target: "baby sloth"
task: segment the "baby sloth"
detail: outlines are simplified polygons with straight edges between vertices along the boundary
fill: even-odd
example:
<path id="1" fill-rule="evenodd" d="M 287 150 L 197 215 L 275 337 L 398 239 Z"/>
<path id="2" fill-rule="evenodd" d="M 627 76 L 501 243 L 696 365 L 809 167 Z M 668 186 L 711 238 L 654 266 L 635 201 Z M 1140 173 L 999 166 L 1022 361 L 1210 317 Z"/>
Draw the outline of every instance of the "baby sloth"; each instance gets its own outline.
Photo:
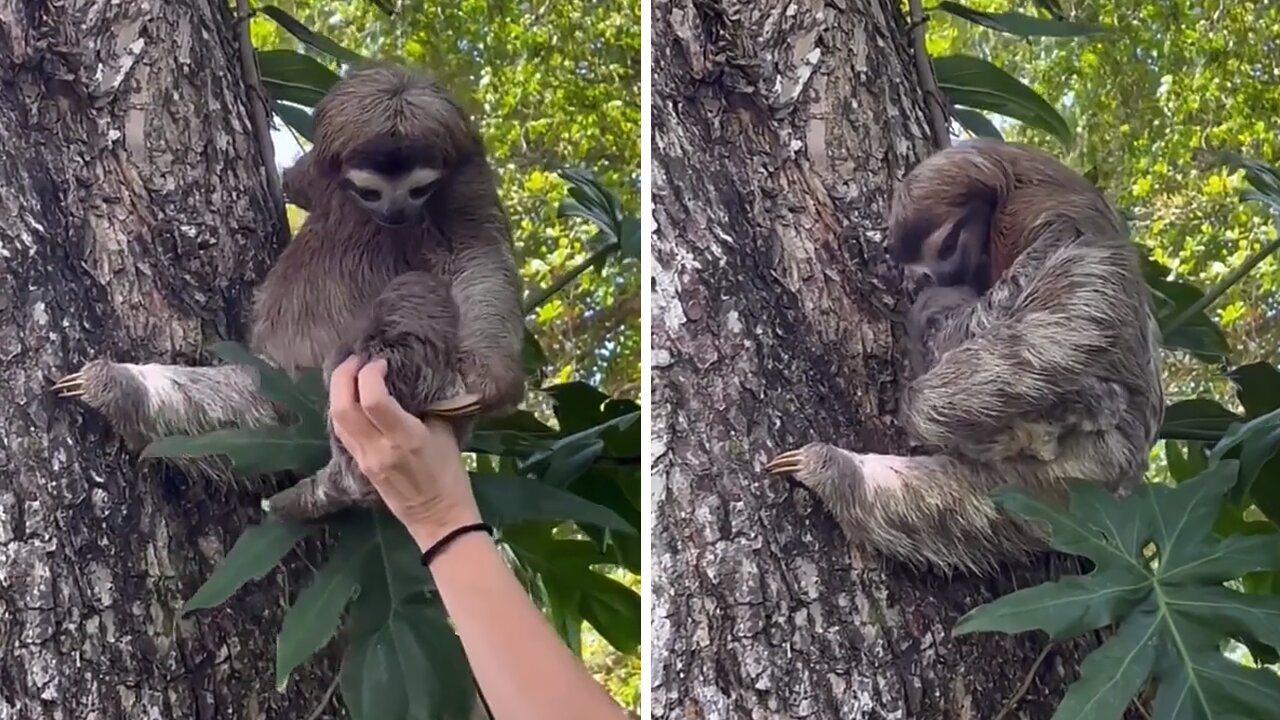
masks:
<path id="1" fill-rule="evenodd" d="M 430 412 L 452 418 L 464 443 L 476 415 L 508 412 L 522 399 L 525 383 L 520 361 L 523 327 L 520 292 L 509 227 L 479 133 L 457 103 L 431 81 L 398 68 L 374 67 L 355 71 L 334 85 L 315 111 L 315 146 L 284 174 L 285 190 L 309 215 L 255 294 L 249 343 L 254 351 L 291 374 L 308 367 L 324 367 L 326 378 L 348 355 L 387 360 L 389 391 L 407 411 L 421 417 Z M 135 448 L 164 435 L 201 433 L 222 427 L 271 425 L 286 419 L 284 411 L 258 395 L 252 370 L 236 365 L 198 368 L 156 364 L 126 364 L 97 360 L 54 386 L 100 411 Z M 314 519 L 350 505 L 375 502 L 376 494 L 330 431 L 333 458 L 326 467 L 263 503 L 270 513 L 297 520 Z"/>
<path id="2" fill-rule="evenodd" d="M 1060 503 L 1071 479 L 1094 481 L 1121 493 L 1140 481 L 1163 414 L 1163 394 L 1158 371 L 1158 333 L 1136 251 L 1121 218 L 1087 180 L 1044 153 L 1025 146 L 979 139 L 939 152 L 916 167 L 897 188 L 890 214 L 889 247 L 892 258 L 929 274 L 937 285 L 922 292 L 907 318 L 915 376 L 902 399 L 902 420 L 913 439 L 933 454 L 911 457 L 854 452 L 818 442 L 773 458 L 767 471 L 790 474 L 819 495 L 848 535 L 891 557 L 950 570 L 981 572 L 1044 547 L 1038 530 L 1002 515 L 988 496 L 996 487 L 1012 483 Z"/>

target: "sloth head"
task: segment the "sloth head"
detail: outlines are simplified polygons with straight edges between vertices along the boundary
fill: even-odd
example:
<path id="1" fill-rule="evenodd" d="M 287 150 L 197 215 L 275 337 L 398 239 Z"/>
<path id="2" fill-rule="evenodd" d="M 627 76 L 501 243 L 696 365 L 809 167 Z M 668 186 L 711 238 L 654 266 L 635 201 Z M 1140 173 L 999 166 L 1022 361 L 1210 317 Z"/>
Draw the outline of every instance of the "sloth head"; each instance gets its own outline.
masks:
<path id="1" fill-rule="evenodd" d="M 1076 219 L 1096 217 L 1110 224 L 1115 215 L 1097 190 L 1077 173 L 1045 153 L 1027 146 L 978 138 L 935 153 L 914 168 L 898 186 L 891 205 L 887 246 L 893 260 L 932 277 L 941 286 L 967 285 L 979 294 L 985 293 L 1025 249 L 1022 244 L 1035 236 L 1029 231 L 1047 216 L 1067 214 Z"/>
<path id="2" fill-rule="evenodd" d="M 482 152 L 479 136 L 461 106 L 431 80 L 394 67 L 375 67 L 355 71 L 334 85 L 315 110 L 315 158 L 312 164 L 331 181 L 347 200 L 383 226 L 396 227 L 424 221 L 432 197 L 456 169 Z"/>

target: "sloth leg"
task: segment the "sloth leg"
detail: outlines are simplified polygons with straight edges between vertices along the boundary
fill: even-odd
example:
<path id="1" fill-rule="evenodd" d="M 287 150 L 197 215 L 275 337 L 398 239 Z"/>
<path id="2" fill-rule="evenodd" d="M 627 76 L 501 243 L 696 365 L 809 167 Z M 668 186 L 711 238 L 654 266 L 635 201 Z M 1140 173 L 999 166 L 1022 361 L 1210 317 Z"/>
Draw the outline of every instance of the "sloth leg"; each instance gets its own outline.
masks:
<path id="1" fill-rule="evenodd" d="M 197 367 L 157 364 L 131 364 L 96 360 L 87 364 L 79 371 L 57 381 L 51 388 L 62 397 L 74 397 L 101 413 L 135 450 L 155 439 L 173 434 L 197 434 L 234 425 L 267 425 L 279 422 L 279 415 L 271 403 L 259 395 L 254 374 L 250 369 L 236 365 Z"/>
<path id="2" fill-rule="evenodd" d="M 361 473 L 348 453 L 334 441 L 333 456 L 327 465 L 312 475 L 262 501 L 263 510 L 282 519 L 300 522 L 316 520 L 343 509 L 356 505 L 373 505 L 378 499 L 376 491 Z"/>
<path id="3" fill-rule="evenodd" d="M 1033 488 L 1043 485 L 1034 463 L 1011 462 L 996 466 L 944 455 L 914 457 L 855 453 L 822 443 L 815 443 L 780 455 L 769 462 L 766 469 L 773 474 L 789 474 L 816 493 L 852 540 L 863 542 L 881 554 L 919 565 L 928 564 L 943 569 L 980 573 L 990 571 L 998 561 L 1016 559 L 1042 547 L 1029 528 L 1003 516 L 988 496 L 991 490 L 1008 483 Z"/>

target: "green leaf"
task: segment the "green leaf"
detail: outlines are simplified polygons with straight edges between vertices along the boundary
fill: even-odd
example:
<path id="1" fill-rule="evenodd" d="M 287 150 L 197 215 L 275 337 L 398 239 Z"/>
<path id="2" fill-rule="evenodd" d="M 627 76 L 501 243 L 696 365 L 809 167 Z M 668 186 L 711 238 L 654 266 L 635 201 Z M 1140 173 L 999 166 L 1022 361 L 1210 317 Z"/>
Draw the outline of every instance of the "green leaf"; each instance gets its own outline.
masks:
<path id="1" fill-rule="evenodd" d="M 315 108 L 324 97 L 325 91 L 311 86 L 272 79 L 264 76 L 262 82 L 264 89 L 273 101 L 282 101 L 309 108 Z"/>
<path id="2" fill-rule="evenodd" d="M 1249 417 L 1255 418 L 1280 408 L 1280 372 L 1269 363 L 1259 362 L 1238 367 L 1227 373 L 1237 390 L 1237 397 Z"/>
<path id="3" fill-rule="evenodd" d="M 1115 623 L 1140 603 L 1150 591 L 1151 583 L 1147 577 L 1133 577 L 1126 573 L 1113 577 L 1100 574 L 1070 577 L 1014 592 L 973 610 L 961 618 L 952 633 L 958 635 L 980 632 L 1000 632 L 1011 634 L 1039 629 L 1045 631 L 1055 642 Z"/>
<path id="4" fill-rule="evenodd" d="M 316 92 L 322 97 L 340 78 L 335 72 L 312 57 L 289 50 L 269 50 L 256 52 L 263 84 L 270 90 L 270 84 L 280 84 L 298 88 L 304 88 Z M 275 100 L 292 100 L 292 98 L 271 94 Z M 313 108 L 316 103 L 299 102 L 298 104 Z"/>
<path id="5" fill-rule="evenodd" d="M 624 654 L 635 652 L 641 642 L 641 598 L 637 593 L 617 580 L 597 572 L 583 571 L 574 576 L 574 582 L 580 593 L 580 611 L 584 619 L 617 651 Z"/>
<path id="6" fill-rule="evenodd" d="M 934 65 L 939 87 L 953 104 L 997 113 L 1045 131 L 1069 148 L 1074 143 L 1073 132 L 1059 113 L 1034 91 L 996 66 L 980 58 L 964 55 L 951 55 L 934 59 Z"/>
<path id="7" fill-rule="evenodd" d="M 574 441 L 557 446 L 552 452 L 548 466 L 542 476 L 544 483 L 560 488 L 567 487 L 587 470 L 603 452 L 604 444 L 601 439 L 589 437 L 576 437 Z"/>
<path id="8" fill-rule="evenodd" d="M 1159 436 L 1166 439 L 1218 441 L 1234 423 L 1239 422 L 1241 418 L 1215 401 L 1209 399 L 1195 398 L 1174 403 L 1166 408 Z"/>
<path id="9" fill-rule="evenodd" d="M 537 520 L 552 521 L 571 521 L 629 533 L 638 533 L 638 530 L 612 510 L 559 488 L 526 477 L 485 473 L 472 473 L 473 487 L 483 517 L 497 525 L 506 525 Z"/>
<path id="10" fill-rule="evenodd" d="M 955 107 L 952 112 L 953 116 L 967 132 L 974 136 L 991 138 L 1003 141 L 1003 136 L 992 122 L 984 115 L 978 111 L 963 107 Z"/>
<path id="11" fill-rule="evenodd" d="M 1181 482 L 1192 478 L 1208 468 L 1208 452 L 1203 442 L 1197 441 L 1183 441 L 1165 440 L 1165 451 L 1171 475 L 1176 482 Z"/>
<path id="12" fill-rule="evenodd" d="M 1129 616 L 1120 626 L 1115 635 L 1089 655 L 1081 665 L 1079 678 L 1071 685 L 1053 716 L 1053 720 L 1121 720 L 1132 698 L 1143 688 L 1155 665 L 1158 636 L 1154 613 L 1140 612 Z"/>
<path id="13" fill-rule="evenodd" d="M 301 475 L 309 475 L 323 467 L 329 460 L 331 448 L 327 439 L 305 431 L 298 425 L 249 428 L 233 428 L 214 431 L 197 436 L 171 436 L 158 439 L 146 446 L 140 455 L 145 458 L 193 458 L 219 456 L 227 459 L 234 470 L 246 476 L 261 475 L 292 470 Z"/>
<path id="14" fill-rule="evenodd" d="M 625 216 L 621 223 L 620 250 L 623 256 L 634 259 L 640 259 L 642 250 L 641 233 L 641 225 L 638 217 L 631 216 Z"/>
<path id="15" fill-rule="evenodd" d="M 382 628 L 353 642 L 344 656 L 340 676 L 343 699 L 354 720 L 468 720 L 475 700 L 475 688 L 462 646 L 440 610 L 424 601 L 401 604 L 393 610 Z"/>
<path id="16" fill-rule="evenodd" d="M 1092 524 L 1093 520 L 1053 508 L 1018 487 L 1008 486 L 997 489 L 992 498 L 1000 507 L 1018 517 L 1047 525 L 1049 532 L 1049 544 L 1054 548 L 1063 552 L 1085 556 L 1098 565 L 1117 565 L 1121 567 L 1127 564 L 1137 567 L 1137 563 L 1129 556 L 1117 542 L 1108 542 L 1101 530 Z M 1077 502 L 1076 495 L 1090 484 L 1083 482 L 1076 482 L 1071 485 L 1072 506 Z"/>
<path id="17" fill-rule="evenodd" d="M 270 520 L 260 525 L 252 525 L 246 528 L 226 556 L 212 574 L 183 607 L 184 614 L 197 610 L 215 607 L 226 601 L 245 583 L 262 578 L 278 564 L 288 551 L 309 534 L 310 528 L 304 525 Z"/>
<path id="18" fill-rule="evenodd" d="M 276 674 L 277 689 L 284 690 L 292 670 L 326 645 L 337 629 L 344 609 L 359 587 L 360 570 L 369 558 L 376 538 L 371 520 L 367 515 L 340 518 L 338 539 L 333 554 L 327 563 L 316 572 L 308 586 L 301 591 L 285 615 L 277 641 Z"/>
<path id="19" fill-rule="evenodd" d="M 1150 291 L 1156 317 L 1162 334 L 1161 341 L 1163 346 L 1169 349 L 1187 351 L 1201 361 L 1212 364 L 1221 364 L 1230 354 L 1230 348 L 1222 329 L 1203 311 L 1198 312 L 1178 327 L 1170 331 L 1170 324 L 1205 297 L 1203 291 L 1193 285 L 1168 279 L 1171 273 L 1170 269 L 1152 260 L 1147 249 L 1137 245 L 1143 258 L 1143 274 Z"/>
<path id="20" fill-rule="evenodd" d="M 314 123 L 311 113 L 306 109 L 288 103 L 272 100 L 271 104 L 272 110 L 280 120 L 308 141 L 314 141 Z"/>
<path id="21" fill-rule="evenodd" d="M 1096 25 L 1057 20 L 1047 20 L 1015 12 L 1000 12 L 992 13 L 976 10 L 949 0 L 945 0 L 937 5 L 939 9 L 966 20 L 990 29 L 1021 37 L 1075 37 L 1106 33 L 1108 28 Z"/>
<path id="22" fill-rule="evenodd" d="M 347 49 L 330 39 L 314 32 L 286 11 L 276 6 L 263 6 L 258 10 L 279 24 L 287 31 L 302 42 L 338 60 L 348 63 L 359 63 L 365 60 L 363 56 Z"/>
<path id="23" fill-rule="evenodd" d="M 1209 537 L 1226 492 L 1234 482 L 1238 465 L 1234 460 L 1220 461 L 1198 477 L 1174 487 L 1156 484 L 1145 484 L 1134 493 L 1132 502 L 1146 506 L 1149 510 L 1153 525 L 1154 539 L 1159 549 L 1161 573 L 1170 573 L 1190 562 L 1205 549 L 1205 538 Z"/>
<path id="24" fill-rule="evenodd" d="M 1240 473 L 1238 481 L 1242 487 L 1242 492 L 1247 492 L 1266 463 L 1280 451 L 1280 410 L 1276 410 L 1244 423 L 1233 425 L 1213 449 L 1210 455 L 1211 460 L 1219 460 L 1235 447 L 1243 446 L 1239 454 L 1239 465 Z"/>

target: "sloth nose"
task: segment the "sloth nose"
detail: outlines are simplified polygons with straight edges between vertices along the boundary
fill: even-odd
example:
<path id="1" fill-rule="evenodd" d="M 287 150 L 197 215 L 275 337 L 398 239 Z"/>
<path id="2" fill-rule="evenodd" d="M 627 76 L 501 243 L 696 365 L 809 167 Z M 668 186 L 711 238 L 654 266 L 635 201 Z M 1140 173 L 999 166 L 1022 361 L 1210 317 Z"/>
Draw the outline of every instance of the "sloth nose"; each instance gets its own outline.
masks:
<path id="1" fill-rule="evenodd" d="M 407 213 L 402 210 L 397 210 L 386 213 L 382 218 L 383 223 L 390 226 L 399 226 L 405 224 L 407 220 Z"/>

